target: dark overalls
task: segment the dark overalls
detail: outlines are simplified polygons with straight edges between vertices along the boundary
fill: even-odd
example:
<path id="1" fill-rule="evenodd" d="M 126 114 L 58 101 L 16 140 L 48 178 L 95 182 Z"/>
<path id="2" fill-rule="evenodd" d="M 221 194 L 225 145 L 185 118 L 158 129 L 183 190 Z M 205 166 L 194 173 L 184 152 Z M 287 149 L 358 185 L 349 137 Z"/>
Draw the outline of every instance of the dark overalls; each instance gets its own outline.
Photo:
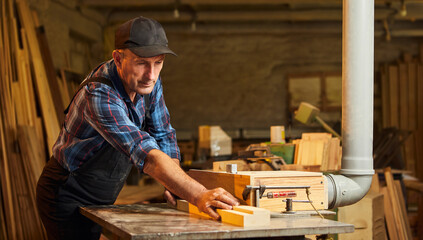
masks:
<path id="1" fill-rule="evenodd" d="M 102 230 L 100 226 L 96 224 L 79 213 L 79 206 L 96 205 L 108 205 L 114 203 L 131 169 L 132 164 L 129 158 L 114 148 L 106 141 L 102 147 L 94 156 L 75 171 L 70 172 L 62 167 L 56 159 L 52 157 L 45 166 L 37 185 L 36 194 L 37 206 L 49 239 L 99 239 Z M 101 81 L 90 79 L 82 84 L 86 85 L 89 82 L 103 82 Z"/>

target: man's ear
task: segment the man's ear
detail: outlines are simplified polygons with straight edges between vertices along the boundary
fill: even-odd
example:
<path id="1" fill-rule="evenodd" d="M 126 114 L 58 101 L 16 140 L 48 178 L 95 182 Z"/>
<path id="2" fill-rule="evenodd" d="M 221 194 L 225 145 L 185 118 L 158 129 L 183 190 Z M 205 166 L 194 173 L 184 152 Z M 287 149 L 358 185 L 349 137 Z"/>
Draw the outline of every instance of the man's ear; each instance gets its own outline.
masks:
<path id="1" fill-rule="evenodd" d="M 116 50 L 115 49 L 112 53 L 113 58 L 116 66 L 119 68 L 121 68 L 122 62 L 122 53 Z"/>

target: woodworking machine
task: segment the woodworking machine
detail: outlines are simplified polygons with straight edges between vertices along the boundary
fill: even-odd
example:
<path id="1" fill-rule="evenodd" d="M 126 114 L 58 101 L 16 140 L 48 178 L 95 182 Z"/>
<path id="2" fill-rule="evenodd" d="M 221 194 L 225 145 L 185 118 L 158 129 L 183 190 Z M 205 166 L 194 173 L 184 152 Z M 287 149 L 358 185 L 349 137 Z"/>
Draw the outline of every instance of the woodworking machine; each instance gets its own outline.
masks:
<path id="1" fill-rule="evenodd" d="M 321 210 L 328 209 L 327 183 L 322 173 L 295 171 L 234 171 L 233 163 L 226 166 L 233 172 L 218 172 L 203 170 L 189 170 L 188 174 L 208 188 L 222 187 L 239 199 L 241 204 L 253 206 L 268 209 L 274 214 L 292 214 L 299 211 L 303 214 L 307 211 L 316 209 Z"/>

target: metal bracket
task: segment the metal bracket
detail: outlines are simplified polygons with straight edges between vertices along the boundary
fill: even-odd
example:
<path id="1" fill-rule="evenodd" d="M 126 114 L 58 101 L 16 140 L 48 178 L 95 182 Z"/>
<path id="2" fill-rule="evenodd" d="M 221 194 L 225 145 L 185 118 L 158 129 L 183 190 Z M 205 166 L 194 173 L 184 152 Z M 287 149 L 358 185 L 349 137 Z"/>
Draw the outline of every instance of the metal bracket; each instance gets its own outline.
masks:
<path id="1" fill-rule="evenodd" d="M 309 186 L 270 186 L 262 185 L 256 186 L 246 185 L 246 186 L 244 189 L 242 194 L 244 202 L 246 200 L 247 200 L 251 191 L 254 190 L 256 191 L 256 207 L 259 207 L 259 199 L 261 199 L 262 198 L 265 191 L 265 190 L 270 189 L 308 189 L 311 187 Z"/>
<path id="2" fill-rule="evenodd" d="M 295 202 L 308 203 L 312 203 L 312 201 L 304 200 L 294 200 L 291 198 L 287 198 L 283 200 L 282 201 L 282 202 L 286 202 L 286 211 L 282 212 L 284 213 L 291 214 L 295 213 L 295 211 L 293 209 L 292 203 Z"/>

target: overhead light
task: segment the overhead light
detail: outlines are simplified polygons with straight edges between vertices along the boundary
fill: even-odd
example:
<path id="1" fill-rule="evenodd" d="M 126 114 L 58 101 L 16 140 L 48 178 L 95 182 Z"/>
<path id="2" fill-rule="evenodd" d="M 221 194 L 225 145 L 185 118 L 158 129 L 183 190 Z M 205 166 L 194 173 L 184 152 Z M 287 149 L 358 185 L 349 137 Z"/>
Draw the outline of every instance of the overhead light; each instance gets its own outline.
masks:
<path id="1" fill-rule="evenodd" d="M 179 18 L 180 16 L 179 10 L 176 8 L 175 8 L 173 13 L 174 17 L 175 18 Z"/>
<path id="2" fill-rule="evenodd" d="M 407 12 L 405 0 L 400 1 L 402 2 L 401 5 L 401 11 L 400 9 L 399 14 L 403 17 L 405 17 L 407 14 Z"/>
<path id="3" fill-rule="evenodd" d="M 178 9 L 179 7 L 180 2 L 179 0 L 175 0 L 174 6 L 174 10 L 173 14 L 175 19 L 176 17 L 176 19 L 180 17 L 180 14 Z"/>

